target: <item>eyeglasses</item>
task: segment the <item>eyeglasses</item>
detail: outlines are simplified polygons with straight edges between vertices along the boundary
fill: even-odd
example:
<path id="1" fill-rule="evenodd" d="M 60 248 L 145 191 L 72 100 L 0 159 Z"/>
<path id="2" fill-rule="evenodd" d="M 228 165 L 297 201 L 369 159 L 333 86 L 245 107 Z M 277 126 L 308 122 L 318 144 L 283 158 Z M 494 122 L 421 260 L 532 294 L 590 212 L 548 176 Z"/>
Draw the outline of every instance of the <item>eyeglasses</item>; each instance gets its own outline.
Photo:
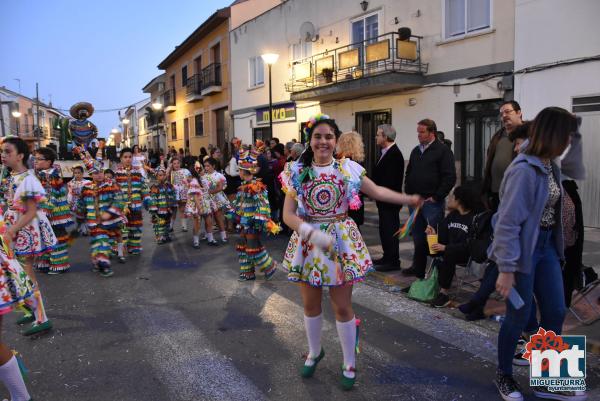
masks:
<path id="1" fill-rule="evenodd" d="M 47 161 L 47 159 L 43 158 L 35 158 L 35 161 L 40 162 Z"/>
<path id="2" fill-rule="evenodd" d="M 504 110 L 500 110 L 499 115 L 501 116 L 505 115 L 509 115 L 513 113 L 514 112 L 516 111 L 513 109 L 506 109 Z"/>

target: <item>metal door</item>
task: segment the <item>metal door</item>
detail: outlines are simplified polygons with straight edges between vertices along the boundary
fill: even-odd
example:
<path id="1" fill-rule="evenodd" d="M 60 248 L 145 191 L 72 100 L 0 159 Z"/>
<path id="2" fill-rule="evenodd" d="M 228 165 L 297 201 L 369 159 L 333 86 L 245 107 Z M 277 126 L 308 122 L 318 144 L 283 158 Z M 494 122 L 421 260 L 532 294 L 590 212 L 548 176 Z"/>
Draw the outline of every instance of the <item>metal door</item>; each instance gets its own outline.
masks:
<path id="1" fill-rule="evenodd" d="M 371 176 L 380 154 L 380 149 L 377 147 L 375 138 L 378 126 L 382 124 L 391 124 L 392 119 L 391 110 L 377 110 L 379 111 L 361 112 L 355 113 L 355 123 L 356 131 L 362 135 L 365 148 L 365 160 L 364 165 L 367 171 L 367 175 Z"/>

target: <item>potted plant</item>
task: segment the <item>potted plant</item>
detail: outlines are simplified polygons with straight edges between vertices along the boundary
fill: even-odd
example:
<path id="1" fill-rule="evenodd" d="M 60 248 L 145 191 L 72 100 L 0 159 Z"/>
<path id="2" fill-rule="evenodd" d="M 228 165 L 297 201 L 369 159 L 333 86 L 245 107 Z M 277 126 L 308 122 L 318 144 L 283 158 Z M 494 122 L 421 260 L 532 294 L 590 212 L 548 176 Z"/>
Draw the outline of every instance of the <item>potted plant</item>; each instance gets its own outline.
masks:
<path id="1" fill-rule="evenodd" d="M 324 68 L 322 71 L 322 75 L 325 79 L 325 82 L 330 83 L 333 81 L 333 73 L 334 73 L 333 69 L 328 68 Z"/>

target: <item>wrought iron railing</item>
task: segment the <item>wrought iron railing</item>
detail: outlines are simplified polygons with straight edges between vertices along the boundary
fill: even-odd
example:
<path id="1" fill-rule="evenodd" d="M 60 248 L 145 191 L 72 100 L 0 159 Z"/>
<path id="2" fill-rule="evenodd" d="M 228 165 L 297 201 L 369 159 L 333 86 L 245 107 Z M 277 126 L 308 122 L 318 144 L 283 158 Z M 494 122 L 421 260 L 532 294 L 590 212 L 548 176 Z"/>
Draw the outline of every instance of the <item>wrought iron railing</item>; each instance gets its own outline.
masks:
<path id="1" fill-rule="evenodd" d="M 186 94 L 189 95 L 200 95 L 202 90 L 202 75 L 200 74 L 196 74 L 188 78 L 186 88 Z"/>
<path id="2" fill-rule="evenodd" d="M 176 102 L 175 89 L 167 89 L 163 94 L 163 101 L 164 107 L 175 106 Z"/>
<path id="3" fill-rule="evenodd" d="M 211 86 L 221 86 L 221 63 L 213 63 L 202 69 L 202 90 Z"/>
<path id="4" fill-rule="evenodd" d="M 428 64 L 421 61 L 421 36 L 411 35 L 408 40 L 401 40 L 398 32 L 391 32 L 373 38 L 334 49 L 296 61 L 292 64 L 292 76 L 290 81 L 285 85 L 288 92 L 296 92 L 309 89 L 391 72 L 414 74 L 423 74 L 427 72 Z"/>

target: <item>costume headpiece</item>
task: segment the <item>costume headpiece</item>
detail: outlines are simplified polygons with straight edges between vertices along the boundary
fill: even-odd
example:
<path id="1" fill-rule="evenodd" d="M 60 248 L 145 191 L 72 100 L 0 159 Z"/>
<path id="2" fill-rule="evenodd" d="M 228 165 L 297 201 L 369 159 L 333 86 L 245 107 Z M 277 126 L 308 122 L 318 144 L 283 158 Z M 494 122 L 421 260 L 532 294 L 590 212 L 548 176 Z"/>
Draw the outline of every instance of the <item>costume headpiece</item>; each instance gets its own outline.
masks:
<path id="1" fill-rule="evenodd" d="M 303 128 L 304 139 L 307 143 L 309 141 L 310 133 L 311 129 L 315 126 L 317 122 L 324 120 L 329 120 L 331 119 L 328 115 L 319 113 L 319 114 L 310 117 L 306 124 L 304 130 Z"/>
<path id="2" fill-rule="evenodd" d="M 70 114 L 73 118 L 77 119 L 81 118 L 79 116 L 79 111 L 82 110 L 87 110 L 88 114 L 88 118 L 89 117 L 93 114 L 94 110 L 94 108 L 91 103 L 87 102 L 79 102 L 75 104 L 70 108 Z"/>
<path id="3" fill-rule="evenodd" d="M 249 172 L 252 174 L 256 174 L 259 169 L 257 159 L 259 154 L 256 150 L 252 150 L 247 147 L 243 147 L 240 151 L 238 164 L 238 168 Z"/>
<path id="4" fill-rule="evenodd" d="M 255 148 L 258 153 L 262 153 L 265 151 L 266 147 L 264 141 L 257 139 L 255 142 Z"/>

